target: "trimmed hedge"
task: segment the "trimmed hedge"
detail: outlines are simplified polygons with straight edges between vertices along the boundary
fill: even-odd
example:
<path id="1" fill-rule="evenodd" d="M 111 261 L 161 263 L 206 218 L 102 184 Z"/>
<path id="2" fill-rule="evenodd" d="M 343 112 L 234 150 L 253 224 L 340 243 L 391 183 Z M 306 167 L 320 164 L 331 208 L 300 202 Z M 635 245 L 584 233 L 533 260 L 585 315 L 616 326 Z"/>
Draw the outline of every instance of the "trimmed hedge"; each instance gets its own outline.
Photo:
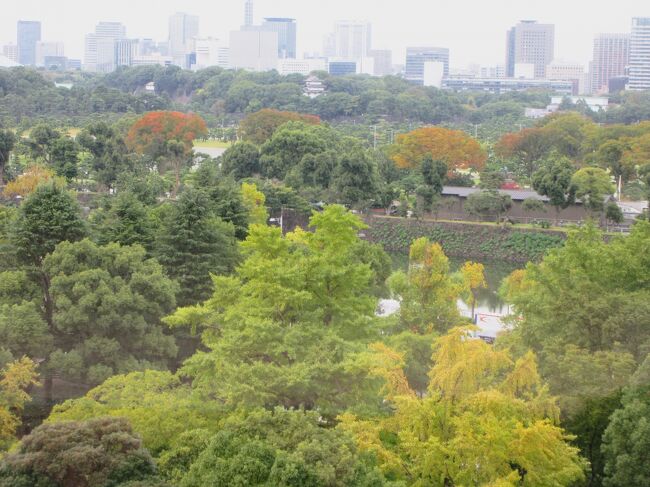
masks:
<path id="1" fill-rule="evenodd" d="M 398 218 L 368 217 L 365 222 L 370 226 L 365 232 L 367 240 L 382 244 L 387 251 L 408 253 L 411 242 L 419 237 L 427 237 L 432 241 L 440 243 L 448 256 L 483 260 L 488 259 L 502 260 L 517 263 L 523 263 L 541 258 L 548 249 L 563 245 L 566 235 L 561 232 L 541 231 L 465 223 L 437 222 Z"/>

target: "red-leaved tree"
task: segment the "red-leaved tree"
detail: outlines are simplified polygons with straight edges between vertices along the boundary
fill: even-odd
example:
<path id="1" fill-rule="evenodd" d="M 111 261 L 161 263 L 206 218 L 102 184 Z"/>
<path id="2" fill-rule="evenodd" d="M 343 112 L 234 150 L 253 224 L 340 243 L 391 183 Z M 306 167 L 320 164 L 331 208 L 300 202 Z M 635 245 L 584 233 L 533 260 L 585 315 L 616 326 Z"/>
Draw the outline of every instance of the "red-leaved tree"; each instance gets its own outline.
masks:
<path id="1" fill-rule="evenodd" d="M 197 137 L 204 137 L 207 133 L 207 128 L 203 119 L 199 115 L 168 111 L 157 111 L 147 113 L 133 124 L 128 133 L 126 141 L 129 148 L 140 154 L 146 154 L 158 162 L 159 171 L 164 172 L 168 167 L 174 171 L 175 179 L 173 194 L 175 196 L 180 185 L 180 175 L 183 168 L 191 164 L 193 143 Z"/>

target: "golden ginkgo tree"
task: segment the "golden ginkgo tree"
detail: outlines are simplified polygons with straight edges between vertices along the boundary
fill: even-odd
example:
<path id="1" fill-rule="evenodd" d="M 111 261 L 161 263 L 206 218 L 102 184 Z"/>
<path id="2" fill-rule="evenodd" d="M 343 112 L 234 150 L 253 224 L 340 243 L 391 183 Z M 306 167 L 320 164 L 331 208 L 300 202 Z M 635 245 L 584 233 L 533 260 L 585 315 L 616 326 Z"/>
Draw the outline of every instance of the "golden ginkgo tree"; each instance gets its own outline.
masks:
<path id="1" fill-rule="evenodd" d="M 386 380 L 385 394 L 387 403 L 393 408 L 393 413 L 387 417 L 361 419 L 349 414 L 342 415 L 340 427 L 352 433 L 361 449 L 375 454 L 384 473 L 390 478 L 405 480 L 409 486 L 564 486 L 582 478 L 585 465 L 576 448 L 568 444 L 571 438 L 558 426 L 559 410 L 539 376 L 535 356 L 530 352 L 515 360 L 507 350 L 498 350 L 480 340 L 470 338 L 474 327 L 456 327 L 436 341 L 433 354 L 434 365 L 429 374 L 430 382 L 427 395 L 420 397 L 405 387 L 406 382 L 399 379 L 403 365 L 403 357 L 384 347 L 371 347 L 373 374 Z"/>

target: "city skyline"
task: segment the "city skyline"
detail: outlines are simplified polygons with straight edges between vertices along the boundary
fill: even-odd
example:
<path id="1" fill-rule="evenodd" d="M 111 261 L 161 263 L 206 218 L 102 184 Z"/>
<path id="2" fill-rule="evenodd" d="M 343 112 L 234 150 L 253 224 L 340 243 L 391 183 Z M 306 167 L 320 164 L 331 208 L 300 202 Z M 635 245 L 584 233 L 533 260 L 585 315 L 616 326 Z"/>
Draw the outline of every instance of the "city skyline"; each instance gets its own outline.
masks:
<path id="1" fill-rule="evenodd" d="M 367 1 L 351 2 L 331 0 L 325 10 L 293 0 L 255 0 L 254 22 L 259 25 L 265 17 L 288 17 L 296 19 L 298 26 L 298 58 L 305 52 L 322 51 L 323 36 L 330 32 L 336 20 L 353 19 L 367 20 L 373 27 L 373 49 L 392 49 L 394 63 L 404 63 L 406 47 L 416 45 L 438 46 L 449 48 L 451 69 L 463 68 L 471 64 L 503 64 L 505 51 L 504 32 L 522 19 L 534 19 L 542 23 L 555 24 L 555 58 L 582 63 L 587 67 L 593 53 L 593 39 L 599 33 L 630 33 L 632 16 L 650 16 L 650 7 L 638 0 L 621 0 L 614 11 L 590 11 L 588 2 L 575 2 L 570 5 L 554 0 L 538 5 L 531 1 L 473 2 L 432 8 L 430 16 L 417 14 L 417 9 L 422 7 L 422 1 L 404 0 L 396 12 L 394 7 Z M 16 42 L 16 21 L 21 20 L 42 21 L 42 39 L 51 42 L 65 42 L 66 55 L 72 58 L 84 58 L 84 37 L 99 21 L 117 21 L 126 25 L 129 37 L 146 37 L 162 40 L 167 39 L 169 17 L 178 11 L 198 16 L 200 20 L 199 35 L 227 39 L 230 31 L 239 29 L 244 21 L 244 0 L 235 0 L 224 5 L 207 5 L 195 0 L 179 1 L 161 0 L 154 9 L 132 2 L 121 0 L 93 5 L 93 9 L 84 8 L 85 4 L 77 0 L 62 0 L 54 4 L 40 0 L 26 0 L 20 3 L 3 6 L 3 15 L 0 21 L 0 43 Z M 468 9 L 475 14 L 468 17 Z"/>

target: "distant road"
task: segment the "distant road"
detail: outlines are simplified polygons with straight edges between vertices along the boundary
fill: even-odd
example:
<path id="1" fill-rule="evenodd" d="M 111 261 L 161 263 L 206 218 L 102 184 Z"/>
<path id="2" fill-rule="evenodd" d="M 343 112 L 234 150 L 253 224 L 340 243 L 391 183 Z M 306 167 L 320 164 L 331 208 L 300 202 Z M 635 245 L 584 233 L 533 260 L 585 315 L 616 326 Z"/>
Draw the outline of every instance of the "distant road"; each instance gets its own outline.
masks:
<path id="1" fill-rule="evenodd" d="M 194 149 L 195 153 L 201 153 L 209 155 L 211 157 L 215 158 L 221 156 L 226 150 L 226 148 L 212 147 L 207 147 L 195 146 Z"/>

